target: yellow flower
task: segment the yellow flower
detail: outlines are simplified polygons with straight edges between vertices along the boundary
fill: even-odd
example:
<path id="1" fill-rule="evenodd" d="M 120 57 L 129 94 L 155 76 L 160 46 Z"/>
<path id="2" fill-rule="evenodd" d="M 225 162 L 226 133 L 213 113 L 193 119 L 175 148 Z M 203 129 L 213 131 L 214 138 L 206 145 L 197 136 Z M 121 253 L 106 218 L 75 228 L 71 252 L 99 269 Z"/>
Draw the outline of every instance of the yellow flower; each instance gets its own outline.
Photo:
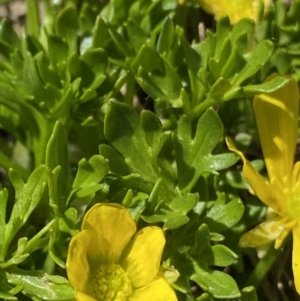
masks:
<path id="1" fill-rule="evenodd" d="M 257 20 L 260 2 L 262 0 L 199 0 L 202 8 L 208 13 L 214 15 L 218 19 L 224 15 L 228 15 L 232 24 L 237 23 L 240 19 L 245 18 L 249 18 Z M 271 0 L 263 0 L 264 4 L 267 9 L 271 3 Z M 179 4 L 183 4 L 188 0 L 179 0 Z"/>
<path id="2" fill-rule="evenodd" d="M 164 278 L 158 276 L 160 265 L 160 261 L 165 243 L 165 239 L 161 228 L 157 227 L 147 227 L 136 233 L 136 226 L 134 221 L 126 209 L 122 206 L 118 204 L 97 204 L 88 211 L 84 218 L 81 232 L 71 239 L 67 260 L 67 271 L 70 282 L 75 288 L 75 296 L 78 301 L 177 301 L 175 293 Z"/>
<path id="3" fill-rule="evenodd" d="M 238 151 L 231 140 L 227 138 L 227 143 L 230 149 L 239 155 L 243 161 L 243 176 L 250 185 L 257 196 L 263 202 L 271 209 L 266 217 L 266 221 L 241 237 L 240 242 L 240 247 L 259 247 L 275 241 L 275 249 L 279 248 L 290 231 L 292 231 L 293 237 L 293 250 L 292 263 L 296 289 L 300 294 L 300 160 L 294 164 L 294 157 L 297 139 L 299 90 L 296 82 L 291 78 L 288 83 L 273 93 L 257 95 L 254 99 L 254 110 L 263 153 L 266 165 L 269 180 L 265 181 L 246 159 L 242 153 Z"/>

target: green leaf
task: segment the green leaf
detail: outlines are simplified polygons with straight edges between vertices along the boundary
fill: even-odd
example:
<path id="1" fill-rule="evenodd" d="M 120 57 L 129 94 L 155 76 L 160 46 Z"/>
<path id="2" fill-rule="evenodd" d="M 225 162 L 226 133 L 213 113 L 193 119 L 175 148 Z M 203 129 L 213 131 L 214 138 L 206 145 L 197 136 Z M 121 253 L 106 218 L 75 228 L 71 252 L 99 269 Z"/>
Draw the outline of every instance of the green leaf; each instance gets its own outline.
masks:
<path id="1" fill-rule="evenodd" d="M 65 211 L 64 209 L 66 205 L 67 197 L 69 194 L 69 175 L 68 156 L 67 135 L 65 130 L 62 124 L 57 121 L 53 129 L 53 131 L 46 148 L 46 162 L 49 184 L 50 204 L 57 206 L 58 210 Z"/>
<path id="2" fill-rule="evenodd" d="M 197 51 L 193 49 L 186 39 L 184 35 L 185 34 L 181 34 L 181 42 L 183 45 L 184 50 L 185 54 L 185 58 L 188 69 L 191 70 L 191 71 L 196 78 L 198 71 L 201 66 L 200 61 L 200 56 L 197 52 Z M 193 88 L 196 88 L 196 84 L 195 87 Z"/>
<path id="3" fill-rule="evenodd" d="M 67 43 L 62 40 L 59 36 L 53 35 L 49 35 L 48 38 L 48 53 L 50 62 L 53 67 L 56 68 L 63 70 L 65 68 L 67 57 L 68 50 L 68 46 Z"/>
<path id="4" fill-rule="evenodd" d="M 39 168 L 35 169 L 29 177 L 26 184 L 23 187 L 23 189 L 20 195 L 20 204 L 16 203 L 13 209 L 11 217 L 15 216 L 24 216 L 23 219 L 24 221 L 28 219 L 31 213 L 36 207 L 40 201 L 44 192 L 46 185 L 46 177 L 45 166 L 40 166 Z M 18 191 L 16 195 L 19 195 Z"/>
<path id="5" fill-rule="evenodd" d="M 164 52 L 168 52 L 171 48 L 173 43 L 175 34 L 174 25 L 172 19 L 168 18 L 167 18 L 164 23 L 163 27 L 158 38 L 156 49 L 158 53 L 163 54 Z"/>
<path id="6" fill-rule="evenodd" d="M 56 20 L 56 30 L 58 35 L 67 42 L 70 53 L 78 51 L 77 50 L 77 34 L 78 26 L 76 13 L 75 8 L 71 6 L 67 6 L 64 10 L 61 11 Z"/>
<path id="7" fill-rule="evenodd" d="M 287 84 L 291 80 L 287 77 L 279 76 L 277 76 L 273 78 L 272 79 L 261 84 L 255 85 L 250 85 L 243 88 L 244 92 L 248 95 L 254 95 L 264 93 L 271 93 L 281 88 Z"/>
<path id="8" fill-rule="evenodd" d="M 28 296 L 41 298 L 43 300 L 67 300 L 74 299 L 74 290 L 71 286 L 66 279 L 60 276 L 50 276 L 42 272 L 36 271 L 27 271 L 17 270 L 13 273 L 7 273 L 8 282 L 15 285 L 23 284 L 22 293 Z"/>
<path id="9" fill-rule="evenodd" d="M 216 45 L 216 40 L 214 36 L 211 32 L 208 31 L 207 34 L 206 38 L 203 42 L 198 44 L 194 46 L 194 49 L 197 51 L 201 58 L 201 64 L 204 70 L 205 68 L 205 71 L 208 67 L 209 59 L 214 56 L 214 53 Z M 205 85 L 205 82 L 202 83 Z"/>
<path id="10" fill-rule="evenodd" d="M 196 204 L 198 201 L 198 194 L 187 194 L 185 195 L 178 196 L 172 199 L 171 203 L 163 203 L 155 213 L 149 216 L 143 215 L 142 219 L 150 223 L 164 222 L 163 229 L 166 230 L 175 229 L 180 227 L 187 223 L 189 219 L 186 215 Z"/>
<path id="11" fill-rule="evenodd" d="M 138 52 L 142 46 L 144 44 L 147 42 L 147 38 L 148 38 L 147 34 L 139 27 L 137 23 L 132 20 L 129 19 L 126 26 L 127 35 L 131 45 L 135 52 L 135 53 L 139 53 Z"/>
<path id="12" fill-rule="evenodd" d="M 290 79 L 286 77 L 281 76 L 277 76 L 272 79 L 268 81 L 261 84 L 253 85 L 249 85 L 242 88 L 242 87 L 237 88 L 233 87 L 224 91 L 223 100 L 226 101 L 235 98 L 250 96 L 256 95 L 262 93 L 271 93 L 284 86 L 290 81 Z"/>
<path id="13" fill-rule="evenodd" d="M 24 184 L 20 176 L 10 169 L 10 179 L 15 189 L 16 193 L 16 201 L 13 208 L 9 221 L 7 224 L 6 231 L 7 235 L 14 236 L 19 229 L 27 220 L 32 212 L 36 207 L 40 201 L 45 189 L 46 185 L 46 173 L 45 166 L 41 166 L 32 172 L 34 173 L 30 175 L 26 184 Z"/>
<path id="14" fill-rule="evenodd" d="M 209 294 L 205 293 L 203 294 L 195 300 L 199 301 L 214 301 L 213 297 Z"/>
<path id="15" fill-rule="evenodd" d="M 108 60 L 106 52 L 101 49 L 93 49 L 85 52 L 85 53 L 80 59 L 79 67 L 80 71 L 75 75 L 81 77 L 81 85 L 83 89 L 83 93 L 80 97 L 80 102 L 86 102 L 94 98 L 98 95 L 97 90 L 106 79 L 106 71 Z"/>
<path id="16" fill-rule="evenodd" d="M 101 144 L 99 147 L 99 153 L 108 160 L 109 169 L 114 173 L 115 173 L 122 176 L 129 175 L 130 173 L 130 166 L 128 165 L 123 157 L 111 147 L 109 145 Z"/>
<path id="17" fill-rule="evenodd" d="M 212 155 L 211 153 L 216 146 L 221 141 L 223 130 L 222 124 L 220 119 L 213 109 L 208 109 L 201 117 L 198 122 L 194 138 L 192 140 L 191 122 L 187 116 L 183 115 L 179 121 L 177 135 L 174 136 L 174 144 L 175 154 L 179 184 L 180 189 L 184 191 L 190 191 L 203 173 L 208 172 L 212 173 L 230 166 L 234 164 L 238 158 L 231 153 Z"/>
<path id="18" fill-rule="evenodd" d="M 104 49 L 99 48 L 97 49 L 93 48 L 88 50 L 87 50 L 81 58 L 90 68 L 92 70 L 96 77 L 103 76 L 106 72 L 106 70 L 108 66 L 108 57 Z M 98 86 L 97 86 L 93 88 L 98 88 Z M 105 78 L 104 76 L 103 81 Z"/>
<path id="19" fill-rule="evenodd" d="M 99 155 L 94 155 L 88 161 L 84 158 L 79 161 L 78 166 L 78 171 L 77 171 L 75 179 L 73 183 L 73 189 L 76 189 L 91 185 L 93 185 L 99 183 L 104 177 L 107 173 L 107 163 L 105 159 L 101 156 Z"/>
<path id="20" fill-rule="evenodd" d="M 217 247 L 217 249 L 213 250 L 216 246 L 212 247 L 210 245 L 210 234 L 206 224 L 203 224 L 197 229 L 194 241 L 194 245 L 189 249 L 188 249 L 186 254 L 193 264 L 194 270 L 190 277 L 190 279 L 196 282 L 204 291 L 208 292 L 217 298 L 235 298 L 240 296 L 239 290 L 233 278 L 225 273 L 215 270 L 208 269 L 208 266 L 212 265 L 219 261 L 220 263 L 225 264 L 225 261 L 228 262 L 228 255 L 231 251 L 223 246 Z M 220 260 L 219 254 L 225 251 L 227 254 L 227 258 L 223 261 L 224 257 Z"/>
<path id="21" fill-rule="evenodd" d="M 210 82 L 214 81 L 219 77 L 221 72 L 223 68 L 227 62 L 229 57 L 232 52 L 232 47 L 230 39 L 229 40 L 231 28 L 230 22 L 228 16 L 223 16 L 225 17 L 220 18 L 217 23 L 217 27 L 215 36 L 210 36 L 208 41 L 204 47 L 209 47 L 208 52 L 212 52 L 213 55 L 206 57 L 206 54 L 204 54 L 205 60 L 208 59 L 208 67 L 209 71 L 208 76 Z M 202 53 L 199 54 L 202 55 Z"/>
<path id="22" fill-rule="evenodd" d="M 209 93 L 209 96 L 213 98 L 224 98 L 224 95 L 226 95 L 226 92 L 232 88 L 232 86 L 229 81 L 221 77 L 217 79 L 212 86 Z"/>
<path id="23" fill-rule="evenodd" d="M 218 232 L 223 231 L 232 227 L 240 220 L 243 215 L 244 211 L 244 207 L 240 199 L 238 198 L 232 200 L 226 204 L 225 201 L 225 194 L 220 194 L 214 205 L 207 214 L 202 220 L 202 222 L 207 224 L 211 232 Z"/>
<path id="24" fill-rule="evenodd" d="M 178 279 L 177 280 L 173 285 L 175 288 L 184 294 L 189 295 L 191 295 L 191 286 L 189 277 L 193 272 L 194 271 L 193 266 L 190 260 L 186 257 L 184 253 L 175 252 L 177 253 L 173 253 L 171 258 L 171 262 L 179 273 L 180 274 Z"/>
<path id="25" fill-rule="evenodd" d="M 201 224 L 198 228 L 195 234 L 194 243 L 192 247 L 188 250 L 188 253 L 198 265 L 202 263 L 205 265 L 213 264 L 213 254 L 212 249 L 210 245 L 210 235 L 209 230 L 206 224 Z"/>
<path id="26" fill-rule="evenodd" d="M 10 59 L 11 54 L 13 50 L 13 49 L 10 45 L 5 42 L 1 40 L 0 41 L 0 52 L 6 59 Z"/>
<path id="27" fill-rule="evenodd" d="M 73 207 L 69 207 L 64 214 L 60 219 L 59 222 L 59 226 L 60 230 L 64 232 L 69 233 L 73 236 L 76 234 L 76 231 L 74 231 L 78 215 L 77 210 Z"/>
<path id="28" fill-rule="evenodd" d="M 43 62 L 42 59 L 38 59 L 40 60 L 37 60 L 37 66 L 39 74 L 41 77 L 45 85 L 46 84 L 50 84 L 58 88 L 61 88 L 61 83 L 60 81 L 57 73 L 50 69 L 50 67 Z"/>
<path id="29" fill-rule="evenodd" d="M 112 200 L 121 202 L 123 201 L 130 206 L 133 206 L 132 202 L 133 198 L 130 197 L 130 194 L 126 197 L 128 190 L 136 191 L 140 191 L 143 183 L 143 180 L 140 175 L 136 174 L 132 174 L 121 177 L 118 177 L 110 184 L 109 191 L 107 198 Z M 147 199 L 148 199 L 149 196 L 147 192 L 150 190 L 151 192 L 151 184 L 148 188 L 146 184 L 146 189 L 141 190 L 144 192 L 137 193 L 141 197 L 143 201 Z M 127 203 L 130 202 L 129 204 Z"/>
<path id="30" fill-rule="evenodd" d="M 216 34 L 216 42 L 214 58 L 218 61 L 220 61 L 220 57 L 224 55 L 223 52 L 222 48 L 224 48 L 224 44 L 228 43 L 227 42 L 228 37 L 230 36 L 231 28 L 230 21 L 228 16 L 224 16 L 220 18 L 217 23 Z"/>
<path id="31" fill-rule="evenodd" d="M 0 40 L 4 41 L 8 44 L 14 48 L 19 48 L 21 44 L 18 36 L 14 30 L 12 26 L 12 23 L 6 19 L 4 19 L 1 21 L 0 28 Z"/>
<path id="32" fill-rule="evenodd" d="M 235 253 L 225 246 L 223 245 L 213 245 L 212 248 L 214 259 L 214 265 L 224 267 L 228 266 L 232 264 L 236 261 L 238 257 Z"/>
<path id="33" fill-rule="evenodd" d="M 147 110 L 143 110 L 141 113 L 140 117 L 141 125 L 144 131 L 146 139 L 148 144 L 152 149 L 154 158 L 157 157 L 162 147 L 163 140 L 162 136 L 163 138 L 162 124 L 158 116 L 152 112 Z"/>
<path id="34" fill-rule="evenodd" d="M 210 72 L 209 76 L 211 81 L 215 80 L 219 77 L 220 73 L 220 69 L 221 71 L 227 62 L 230 55 L 232 51 L 231 42 L 228 36 L 224 41 L 220 50 L 221 51 L 215 51 L 218 55 L 214 57 L 209 60 L 209 65 L 208 65 Z"/>
<path id="35" fill-rule="evenodd" d="M 0 270 L 0 298 L 4 299 L 5 300 L 18 300 L 18 298 L 13 295 L 17 294 L 22 288 L 22 285 L 17 286 L 13 288 L 13 287 L 8 284 L 6 273 L 4 271 Z"/>
<path id="36" fill-rule="evenodd" d="M 122 204 L 126 207 L 127 205 L 131 207 L 127 208 L 130 214 L 135 221 L 138 222 L 140 217 L 142 213 L 145 209 L 146 205 L 146 200 L 148 199 L 149 195 L 141 192 L 135 194 L 135 196 L 132 195 L 132 189 L 128 190 L 122 202 Z"/>
<path id="37" fill-rule="evenodd" d="M 131 65 L 131 69 L 137 80 L 141 86 L 144 90 L 146 92 L 155 99 L 158 98 L 167 102 L 171 103 L 173 106 L 178 107 L 182 106 L 182 105 L 179 99 L 182 87 L 181 80 L 178 75 L 174 67 L 168 62 L 166 58 L 162 57 L 153 49 L 149 46 L 144 45 L 139 52 L 133 61 Z M 156 87 L 155 91 L 151 88 L 152 85 Z M 160 91 L 162 92 L 156 92 L 156 90 Z"/>
<path id="38" fill-rule="evenodd" d="M 0 190 L 0 254 L 4 254 L 2 252 L 3 246 L 5 242 L 5 236 L 6 218 L 6 207 L 8 196 L 8 192 L 6 188 Z M 3 255 L 0 259 L 0 262 L 4 260 Z"/>
<path id="39" fill-rule="evenodd" d="M 118 48 L 125 57 L 129 57 L 133 56 L 133 53 L 129 47 L 126 40 L 113 26 L 109 26 L 108 28 L 108 32 L 111 38 L 114 42 Z"/>
<path id="40" fill-rule="evenodd" d="M 47 224 L 36 234 L 28 241 L 26 245 L 26 250 L 25 248 L 24 253 L 31 253 L 36 250 L 41 248 L 44 246 L 42 242 L 41 244 L 41 239 L 43 235 L 47 233 L 51 228 L 55 222 L 55 220 L 52 220 Z"/>
<path id="41" fill-rule="evenodd" d="M 143 67 L 147 72 L 153 72 L 155 71 L 163 73 L 164 69 L 164 65 L 162 60 L 159 54 L 149 46 L 144 45 L 139 52 L 135 60 L 132 62 L 131 69 L 135 74 L 138 74 L 139 67 Z"/>
<path id="42" fill-rule="evenodd" d="M 108 107 L 104 122 L 104 134 L 106 138 L 115 149 L 122 155 L 126 162 L 131 168 L 132 173 L 135 173 L 141 175 L 145 181 L 155 183 L 157 175 L 157 163 L 156 161 L 157 149 L 153 149 L 148 143 L 145 130 L 143 128 L 139 117 L 136 111 L 131 107 L 125 104 L 117 102 L 110 102 Z M 156 131 L 155 127 L 153 131 Z"/>
<path id="43" fill-rule="evenodd" d="M 248 18 L 244 18 L 234 25 L 230 34 L 230 38 L 232 42 L 232 43 L 236 44 L 237 50 L 237 51 L 240 55 L 244 55 L 248 50 L 247 46 L 249 42 L 251 43 L 253 38 L 253 34 L 255 29 L 255 23 L 253 19 Z M 241 44 L 240 41 L 241 34 L 242 35 L 246 34 L 246 38 L 245 42 Z"/>
<path id="44" fill-rule="evenodd" d="M 225 273 L 220 271 L 214 270 L 207 270 L 197 267 L 196 272 L 191 276 L 191 280 L 195 281 L 203 290 L 208 292 L 212 294 L 216 298 L 224 299 L 229 298 L 239 298 L 241 295 L 236 283 L 232 277 Z"/>
<path id="45" fill-rule="evenodd" d="M 101 12 L 101 16 L 113 24 L 116 25 L 122 24 L 128 17 L 129 10 L 132 4 L 132 0 L 124 0 L 122 1 L 118 0 L 114 0 L 116 1 L 108 2 L 107 4 Z"/>
<path id="46" fill-rule="evenodd" d="M 0 292 L 0 298 L 2 298 L 4 300 L 18 300 L 17 297 L 12 296 L 14 295 L 3 293 L 4 292 Z"/>
<path id="47" fill-rule="evenodd" d="M 11 258 L 5 262 L 0 264 L 1 269 L 2 268 L 6 268 L 12 265 L 16 265 L 23 262 L 29 255 L 28 253 L 25 253 L 25 251 L 27 244 L 27 238 L 24 237 L 19 239 L 17 245 L 17 249 Z"/>
<path id="48" fill-rule="evenodd" d="M 271 56 L 273 52 L 274 46 L 272 42 L 268 40 L 265 40 L 256 45 L 251 51 L 244 55 L 244 57 L 247 63 L 245 67 L 243 68 L 232 82 L 232 84 L 236 86 L 240 86 L 245 80 L 253 75 L 264 65 L 265 65 Z"/>
<path id="49" fill-rule="evenodd" d="M 91 32 L 92 32 L 96 19 L 97 15 L 97 10 L 87 2 L 84 2 L 81 7 L 80 10 L 79 21 L 78 19 L 80 29 L 83 33 L 83 35 L 87 35 Z"/>
<path id="50" fill-rule="evenodd" d="M 225 78 L 227 79 L 231 79 L 235 77 L 245 65 L 246 63 L 244 58 L 244 54 L 248 49 L 249 41 L 247 40 L 248 36 L 249 33 L 245 32 L 241 32 L 237 37 L 235 41 L 232 41 L 232 36 L 230 36 L 231 44 L 231 48 L 232 47 L 230 55 L 220 73 L 220 76 Z"/>
<path id="51" fill-rule="evenodd" d="M 108 42 L 110 39 L 111 41 L 110 35 L 109 35 L 107 26 L 103 19 L 99 16 L 97 18 L 93 32 L 93 47 L 96 48 L 104 47 Z"/>
<path id="52" fill-rule="evenodd" d="M 44 192 L 46 185 L 46 173 L 45 166 L 41 166 L 33 171 L 29 177 L 27 183 L 25 184 L 20 176 L 11 169 L 9 172 L 10 179 L 15 189 L 15 202 L 8 221 L 6 225 L 6 206 L 8 194 L 6 190 L 2 190 L 0 194 L 1 205 L 0 208 L 0 231 L 1 235 L 0 244 L 0 263 L 4 261 L 9 247 L 16 234 L 26 222 L 33 211 L 36 208 L 40 201 Z"/>
<path id="53" fill-rule="evenodd" d="M 84 158 L 79 161 L 78 166 L 78 170 L 75 179 L 73 183 L 71 195 L 74 194 L 79 198 L 85 197 L 87 196 L 94 197 L 95 192 L 101 189 L 103 187 L 99 183 L 105 176 L 108 172 L 108 165 L 106 160 L 102 156 L 98 155 L 93 155 L 87 162 Z"/>

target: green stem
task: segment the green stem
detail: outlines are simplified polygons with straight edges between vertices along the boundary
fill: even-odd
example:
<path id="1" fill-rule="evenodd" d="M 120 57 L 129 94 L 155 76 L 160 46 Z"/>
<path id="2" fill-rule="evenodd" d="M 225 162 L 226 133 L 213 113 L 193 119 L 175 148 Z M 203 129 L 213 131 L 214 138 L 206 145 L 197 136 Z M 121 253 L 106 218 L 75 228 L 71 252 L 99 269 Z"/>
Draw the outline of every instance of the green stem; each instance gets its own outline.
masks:
<path id="1" fill-rule="evenodd" d="M 116 93 L 120 91 L 121 87 L 125 84 L 128 77 L 128 74 L 124 73 L 125 74 L 120 75 L 115 84 L 112 90 L 112 91 L 109 92 L 103 102 L 104 103 L 108 102 Z"/>
<path id="2" fill-rule="evenodd" d="M 250 275 L 245 285 L 246 286 L 251 286 L 258 287 L 262 282 L 262 281 L 272 266 L 281 251 L 281 247 L 280 249 L 276 249 L 272 246 L 271 246 L 265 255 L 258 263 L 253 271 Z"/>
<path id="3" fill-rule="evenodd" d="M 133 75 L 129 73 L 127 77 L 126 88 L 126 92 L 124 96 L 124 102 L 130 105 L 132 105 L 133 99 L 135 93 L 136 87 L 136 83 L 135 79 Z"/>
<path id="4" fill-rule="evenodd" d="M 28 34 L 33 36 L 37 38 L 39 37 L 40 24 L 39 19 L 38 1 L 36 0 L 26 0 L 27 12 L 27 28 Z"/>
<path id="5" fill-rule="evenodd" d="M 55 267 L 55 263 L 51 257 L 49 253 L 48 254 L 44 263 L 44 267 L 43 268 L 44 272 L 50 274 L 51 276 L 54 272 Z"/>
<path id="6" fill-rule="evenodd" d="M 216 99 L 208 97 L 209 98 L 207 98 L 193 109 L 193 116 L 194 118 L 198 118 L 200 116 L 209 108 L 213 106 L 218 104 L 219 103 Z"/>

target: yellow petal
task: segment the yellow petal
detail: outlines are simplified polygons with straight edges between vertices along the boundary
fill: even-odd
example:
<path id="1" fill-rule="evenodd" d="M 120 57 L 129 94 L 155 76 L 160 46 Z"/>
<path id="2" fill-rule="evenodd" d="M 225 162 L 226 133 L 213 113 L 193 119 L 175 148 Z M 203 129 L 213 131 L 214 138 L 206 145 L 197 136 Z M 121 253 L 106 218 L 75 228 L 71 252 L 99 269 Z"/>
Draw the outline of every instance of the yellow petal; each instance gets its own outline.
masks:
<path id="1" fill-rule="evenodd" d="M 76 292 L 75 296 L 77 301 L 98 301 L 95 299 L 91 296 L 85 294 L 81 292 Z"/>
<path id="2" fill-rule="evenodd" d="M 82 228 L 84 230 L 89 230 L 93 236 L 88 251 L 89 256 L 96 260 L 95 264 L 116 263 L 118 262 L 125 247 L 133 235 L 136 231 L 136 225 L 126 208 L 118 204 L 109 203 L 111 204 L 96 204 L 87 212 L 83 221 Z"/>
<path id="3" fill-rule="evenodd" d="M 297 136 L 298 118 L 298 107 L 299 95 L 298 86 L 295 80 L 291 78 L 287 84 L 271 94 L 263 94 L 259 95 L 254 98 L 254 109 L 263 153 L 272 187 L 277 190 L 276 194 L 282 195 L 279 201 L 286 202 L 284 195 L 286 188 L 291 189 L 289 186 L 292 182 L 292 174 Z M 269 80 L 277 75 L 273 75 L 266 80 Z"/>
<path id="4" fill-rule="evenodd" d="M 297 292 L 300 294 L 300 228 L 298 223 L 294 228 L 293 231 L 293 247 L 292 262 L 294 278 L 294 281 Z"/>
<path id="5" fill-rule="evenodd" d="M 290 233 L 290 229 L 285 227 L 284 227 L 282 231 L 278 237 L 276 238 L 274 246 L 275 249 L 279 249 L 282 245 L 285 239 L 288 235 Z"/>
<path id="6" fill-rule="evenodd" d="M 146 227 L 137 233 L 131 249 L 122 264 L 123 268 L 126 270 L 131 281 L 133 287 L 136 288 L 141 287 L 151 282 L 157 275 L 159 271 L 160 263 L 163 250 L 165 244 L 165 240 L 163 232 L 160 227 Z"/>
<path id="7" fill-rule="evenodd" d="M 88 281 L 89 273 L 89 266 L 87 258 L 87 250 L 89 246 L 91 239 L 90 233 L 87 231 L 83 231 L 73 237 L 69 245 L 67 260 L 66 267 L 68 276 L 70 283 L 74 286 L 77 291 L 83 291 L 85 286 Z"/>
<path id="8" fill-rule="evenodd" d="M 174 291 L 167 282 L 166 280 L 160 277 L 157 277 L 156 279 L 146 286 L 143 287 L 134 291 L 132 296 L 130 297 L 128 301 L 177 301 L 177 299 L 176 295 Z"/>
<path id="9" fill-rule="evenodd" d="M 214 14 L 217 19 L 224 15 L 228 15 L 232 24 L 237 23 L 240 19 L 245 18 L 251 18 L 255 20 L 257 19 L 260 0 L 213 0 L 215 1 L 207 0 L 198 0 L 205 11 L 211 14 Z M 269 6 L 272 0 L 264 0 L 265 7 Z"/>
<path id="10" fill-rule="evenodd" d="M 283 230 L 283 225 L 278 225 L 278 222 L 280 218 L 278 216 L 278 218 L 263 222 L 255 228 L 246 233 L 240 237 L 239 244 L 240 247 L 252 247 L 254 248 L 261 247 L 273 241 L 280 235 Z"/>
<path id="11" fill-rule="evenodd" d="M 283 218 L 279 221 L 284 225 L 284 227 L 282 231 L 278 237 L 276 238 L 274 247 L 276 248 L 274 249 L 279 249 L 290 232 L 293 227 L 294 227 L 297 222 L 296 220 L 290 220 L 288 216 L 287 216 Z"/>
<path id="12" fill-rule="evenodd" d="M 299 189 L 300 183 L 300 161 L 297 161 L 294 165 L 292 177 L 292 186 L 294 190 L 293 192 Z"/>
<path id="13" fill-rule="evenodd" d="M 232 140 L 226 136 L 226 142 L 229 149 L 239 155 L 242 160 L 244 164 L 242 174 L 244 178 L 249 184 L 255 193 L 261 201 L 278 213 L 282 212 L 281 211 L 279 206 L 278 206 L 276 198 L 268 182 L 265 181 L 262 177 L 245 157 L 242 152 L 238 151 Z"/>

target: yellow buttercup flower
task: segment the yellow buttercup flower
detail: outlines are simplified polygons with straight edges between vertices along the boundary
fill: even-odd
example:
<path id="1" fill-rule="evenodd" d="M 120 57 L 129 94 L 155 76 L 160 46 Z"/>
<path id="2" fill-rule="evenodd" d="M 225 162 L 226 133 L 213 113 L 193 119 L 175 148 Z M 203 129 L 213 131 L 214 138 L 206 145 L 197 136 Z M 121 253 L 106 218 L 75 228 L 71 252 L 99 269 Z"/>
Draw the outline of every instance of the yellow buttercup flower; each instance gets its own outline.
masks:
<path id="1" fill-rule="evenodd" d="M 90 209 L 85 216 L 82 225 L 82 231 L 71 239 L 67 260 L 67 271 L 70 282 L 75 288 L 75 296 L 78 301 L 178 301 L 174 291 L 163 277 L 158 276 L 161 258 L 165 242 L 163 231 L 158 227 L 147 227 L 136 233 L 136 224 L 126 209 L 122 206 L 118 204 L 97 204 Z"/>
<path id="2" fill-rule="evenodd" d="M 232 24 L 237 23 L 240 19 L 245 18 L 249 18 L 257 20 L 259 9 L 260 4 L 261 0 L 199 0 L 202 8 L 208 13 L 214 15 L 218 19 L 227 14 Z M 271 4 L 271 0 L 263 0 L 266 9 Z M 188 0 L 179 0 L 179 4 L 183 4 Z"/>
<path id="3" fill-rule="evenodd" d="M 261 247 L 275 240 L 275 249 L 279 249 L 290 230 L 293 235 L 293 248 L 292 263 L 296 289 L 300 294 L 300 160 L 294 164 L 294 157 L 297 139 L 299 90 L 296 82 L 291 78 L 287 84 L 271 94 L 263 94 L 259 95 L 254 98 L 254 110 L 260 139 L 269 179 L 268 182 L 258 173 L 246 159 L 242 153 L 238 151 L 231 140 L 227 137 L 227 143 L 230 149 L 239 155 L 243 161 L 243 169 L 242 174 L 260 200 L 264 202 L 271 209 L 266 217 L 266 221 L 241 237 L 239 243 L 241 247 Z"/>

